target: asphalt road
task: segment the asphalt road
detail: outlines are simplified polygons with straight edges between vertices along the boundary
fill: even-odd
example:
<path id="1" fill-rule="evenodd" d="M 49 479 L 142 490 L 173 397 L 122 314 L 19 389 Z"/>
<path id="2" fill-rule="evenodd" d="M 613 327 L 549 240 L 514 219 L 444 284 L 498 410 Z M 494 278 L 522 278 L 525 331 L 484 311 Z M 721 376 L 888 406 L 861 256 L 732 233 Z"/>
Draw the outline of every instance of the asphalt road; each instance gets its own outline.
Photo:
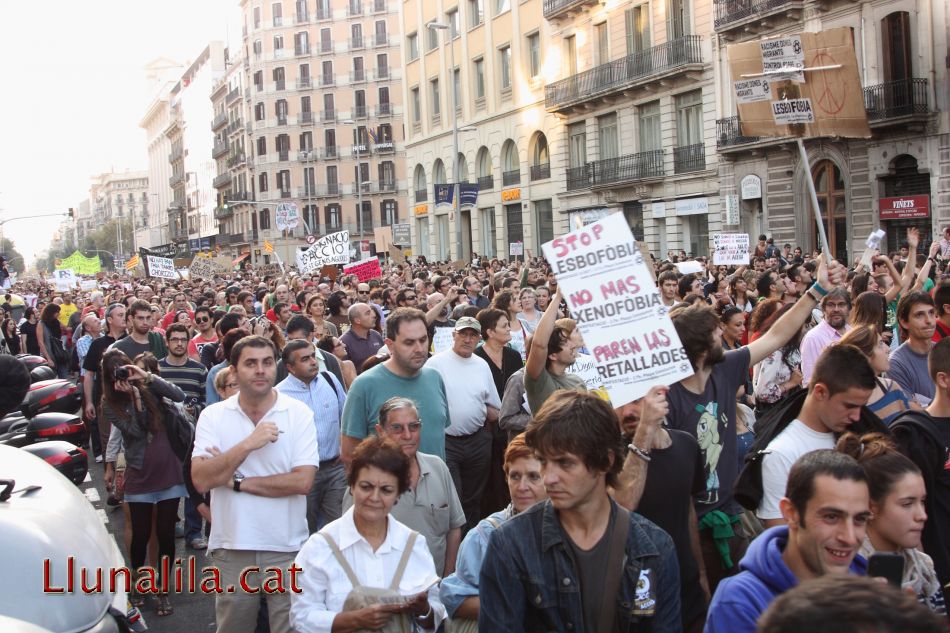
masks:
<path id="1" fill-rule="evenodd" d="M 215 631 L 214 606 L 214 596 L 197 592 L 187 592 L 187 586 L 184 591 L 171 595 L 171 603 L 174 608 L 174 613 L 164 617 L 158 617 L 155 612 L 157 601 L 153 596 L 141 610 L 151 633 L 207 633 Z M 93 505 L 109 531 L 116 540 L 128 563 L 128 553 L 124 539 L 125 519 L 122 507 L 109 508 L 106 503 L 107 495 L 103 478 L 103 465 L 94 463 L 90 450 L 90 462 L 89 474 L 80 489 Z M 187 565 L 188 557 L 194 557 L 196 567 L 199 571 L 198 582 L 200 582 L 200 569 L 207 564 L 204 551 L 197 551 L 187 548 L 183 538 L 177 538 L 176 543 L 176 559 L 181 558 L 183 565 Z M 179 515 L 183 517 L 183 507 L 179 510 Z"/>

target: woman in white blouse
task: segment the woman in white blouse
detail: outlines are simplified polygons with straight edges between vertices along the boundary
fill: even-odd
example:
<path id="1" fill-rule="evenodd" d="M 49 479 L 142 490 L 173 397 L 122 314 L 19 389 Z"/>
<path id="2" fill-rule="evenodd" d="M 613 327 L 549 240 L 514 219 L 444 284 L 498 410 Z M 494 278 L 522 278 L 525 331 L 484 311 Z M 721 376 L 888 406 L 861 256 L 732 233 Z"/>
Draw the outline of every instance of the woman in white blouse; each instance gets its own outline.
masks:
<path id="1" fill-rule="evenodd" d="M 425 539 L 389 515 L 397 499 L 409 486 L 409 459 L 392 440 L 373 436 L 363 441 L 355 450 L 348 477 L 354 504 L 343 516 L 309 538 L 296 557 L 295 564 L 302 570 L 299 580 L 300 593 L 291 594 L 291 624 L 298 633 L 324 632 L 343 633 L 362 630 L 410 630 L 410 619 L 422 630 L 435 631 L 445 618 L 445 609 L 439 598 L 438 577 Z M 379 595 L 381 600 L 367 607 L 344 611 L 344 604 L 354 587 L 354 579 L 359 586 L 356 591 Z"/>

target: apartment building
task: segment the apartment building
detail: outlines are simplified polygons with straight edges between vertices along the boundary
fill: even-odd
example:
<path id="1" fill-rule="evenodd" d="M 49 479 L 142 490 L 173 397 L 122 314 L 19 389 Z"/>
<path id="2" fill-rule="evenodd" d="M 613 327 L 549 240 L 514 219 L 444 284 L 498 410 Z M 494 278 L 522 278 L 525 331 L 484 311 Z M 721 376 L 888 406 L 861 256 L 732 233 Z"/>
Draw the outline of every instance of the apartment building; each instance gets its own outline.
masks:
<path id="1" fill-rule="evenodd" d="M 910 226 L 918 227 L 927 242 L 950 223 L 950 132 L 947 113 L 947 6 L 943 3 L 908 0 L 886 2 L 831 0 L 817 3 L 794 0 L 721 0 L 715 4 L 714 26 L 719 44 L 718 80 L 722 110 L 716 123 L 716 141 L 720 157 L 721 197 L 731 200 L 730 230 L 772 234 L 777 243 L 794 243 L 811 250 L 819 245 L 805 178 L 814 178 L 831 251 L 838 260 L 849 262 L 860 256 L 869 233 L 878 227 L 886 230 L 886 250 L 897 250 Z M 863 94 L 845 95 L 841 86 L 828 86 L 822 97 L 832 103 L 847 98 L 863 99 L 873 137 L 869 139 L 819 139 L 806 142 L 810 164 L 804 166 L 791 139 L 760 138 L 743 135 L 731 86 L 726 45 L 758 37 L 849 26 L 853 31 Z"/>
<path id="2" fill-rule="evenodd" d="M 559 196 L 558 215 L 588 223 L 615 212 L 623 212 L 635 236 L 664 257 L 670 249 L 704 256 L 709 251 L 709 235 L 720 230 L 721 224 L 715 129 L 717 97 L 711 39 L 713 25 L 712 0 L 632 0 L 604 3 L 593 0 L 543 0 L 543 13 L 553 34 L 549 55 L 559 74 L 545 86 L 545 108 L 561 118 L 563 125 L 552 140 L 552 164 L 565 169 L 564 193 Z"/>
<path id="3" fill-rule="evenodd" d="M 214 116 L 211 122 L 211 130 L 214 135 L 214 143 L 211 155 L 216 164 L 216 176 L 212 182 L 216 195 L 215 217 L 218 231 L 215 237 L 216 246 L 226 250 L 233 258 L 249 257 L 254 246 L 259 250 L 256 233 L 252 228 L 252 216 L 256 213 L 251 200 L 250 185 L 251 175 L 247 157 L 248 135 L 245 64 L 246 60 L 241 47 L 235 54 L 229 55 L 224 76 L 212 87 L 211 100 Z"/>
<path id="4" fill-rule="evenodd" d="M 149 184 L 147 171 L 124 171 L 122 172 L 108 172 L 92 176 L 89 195 L 94 223 L 94 230 L 113 220 L 126 220 L 126 225 L 131 224 L 133 229 L 146 225 L 149 212 Z M 114 254 L 120 257 L 126 257 L 137 247 L 134 233 L 122 235 L 120 229 L 118 251 Z"/>
<path id="5" fill-rule="evenodd" d="M 407 182 L 405 172 L 401 95 L 402 64 L 397 35 L 400 29 L 398 0 L 288 0 L 280 1 L 242 0 L 248 136 L 246 154 L 249 163 L 248 198 L 254 211 L 244 232 L 251 231 L 258 243 L 252 253 L 255 263 L 270 261 L 266 254 L 254 255 L 266 238 L 290 262 L 294 251 L 305 244 L 305 234 L 319 235 L 349 229 L 352 241 L 373 240 L 374 228 L 394 224 L 406 213 Z M 276 229 L 275 212 L 280 203 L 296 203 L 304 223 L 296 230 L 285 233 Z"/>
<path id="6" fill-rule="evenodd" d="M 93 208 L 89 199 L 85 199 L 76 204 L 74 222 L 76 233 L 77 243 L 80 247 L 85 240 L 86 236 L 96 230 Z"/>
<path id="7" fill-rule="evenodd" d="M 545 83 L 557 75 L 557 60 L 551 55 L 552 29 L 542 17 L 542 0 L 511 1 L 507 0 L 409 0 L 403 3 L 403 45 L 406 58 L 407 165 L 412 171 L 412 229 L 414 253 L 438 260 L 468 260 L 474 252 L 492 257 L 509 257 L 512 244 L 522 244 L 518 249 L 540 253 L 540 244 L 567 230 L 566 218 L 556 214 L 558 193 L 563 187 L 565 166 L 551 162 L 549 140 L 562 136 L 560 118 L 544 108 Z M 438 204 L 434 197 L 436 186 L 446 183 L 478 183 L 476 204 L 455 210 L 458 205 Z"/>

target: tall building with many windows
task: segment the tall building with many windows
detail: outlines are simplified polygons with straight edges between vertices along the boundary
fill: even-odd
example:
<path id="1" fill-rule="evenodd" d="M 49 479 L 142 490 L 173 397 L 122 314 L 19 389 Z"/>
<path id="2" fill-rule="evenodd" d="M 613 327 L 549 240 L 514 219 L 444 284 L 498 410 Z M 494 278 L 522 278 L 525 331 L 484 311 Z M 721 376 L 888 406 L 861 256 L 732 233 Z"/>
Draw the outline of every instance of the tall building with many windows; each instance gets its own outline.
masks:
<path id="1" fill-rule="evenodd" d="M 260 242 L 267 238 L 288 260 L 307 232 L 318 236 L 348 228 L 353 242 L 359 239 L 373 242 L 374 228 L 395 224 L 405 212 L 406 184 L 403 155 L 402 97 L 399 87 L 403 66 L 398 45 L 399 19 L 398 0 L 242 0 L 248 131 L 246 154 L 250 167 L 247 192 L 254 211 L 245 232 L 252 230 Z M 280 203 L 295 203 L 304 221 L 298 229 L 287 234 L 276 229 L 275 212 Z"/>
<path id="2" fill-rule="evenodd" d="M 115 255 L 125 259 L 137 247 L 134 229 L 147 225 L 149 210 L 149 190 L 148 171 L 124 171 L 122 172 L 106 172 L 92 177 L 89 195 L 95 230 L 114 220 L 124 220 L 133 227 L 133 233 L 122 233 L 120 228 L 117 233 L 117 250 Z"/>
<path id="3" fill-rule="evenodd" d="M 721 194 L 736 210 L 727 229 L 772 234 L 777 244 L 792 243 L 810 250 L 819 245 L 805 178 L 813 178 L 832 255 L 846 263 L 861 255 L 870 231 L 883 227 L 886 236 L 881 251 L 897 251 L 911 226 L 918 227 L 926 245 L 950 222 L 950 128 L 948 124 L 948 80 L 945 59 L 948 36 L 947 8 L 945 3 L 909 0 L 887 2 L 832 0 L 816 4 L 797 0 L 720 0 L 714 4 L 720 98 L 716 126 L 716 142 L 720 158 Z M 872 135 L 870 139 L 816 139 L 805 142 L 810 164 L 803 165 L 793 138 L 752 137 L 742 133 L 729 73 L 727 44 L 804 31 L 819 31 L 837 27 L 852 28 L 862 91 L 847 94 L 843 85 L 824 85 L 817 100 L 824 110 L 840 108 L 844 99 L 863 99 Z"/>
<path id="4" fill-rule="evenodd" d="M 414 252 L 439 260 L 468 260 L 473 253 L 507 258 L 513 249 L 540 253 L 540 244 L 567 230 L 566 217 L 556 212 L 564 177 L 564 166 L 552 162 L 549 139 L 561 139 L 559 118 L 544 109 L 544 84 L 557 74 L 557 59 L 550 54 L 552 30 L 542 16 L 542 0 L 409 0 L 403 3 L 403 45 L 406 57 L 407 165 L 412 177 L 412 227 Z M 437 184 L 478 183 L 478 197 L 475 205 L 440 204 L 433 198 Z"/>
<path id="5" fill-rule="evenodd" d="M 587 223 L 614 212 L 623 212 L 636 238 L 644 240 L 663 258 L 670 249 L 700 255 L 708 254 L 709 235 L 721 227 L 715 128 L 717 96 L 711 45 L 712 0 L 633 0 L 603 3 L 592 0 L 544 0 L 543 13 L 552 31 L 551 52 L 559 75 L 545 86 L 545 107 L 564 121 L 560 134 L 552 140 L 553 162 L 566 170 L 564 192 L 560 197 L 560 213 Z"/>

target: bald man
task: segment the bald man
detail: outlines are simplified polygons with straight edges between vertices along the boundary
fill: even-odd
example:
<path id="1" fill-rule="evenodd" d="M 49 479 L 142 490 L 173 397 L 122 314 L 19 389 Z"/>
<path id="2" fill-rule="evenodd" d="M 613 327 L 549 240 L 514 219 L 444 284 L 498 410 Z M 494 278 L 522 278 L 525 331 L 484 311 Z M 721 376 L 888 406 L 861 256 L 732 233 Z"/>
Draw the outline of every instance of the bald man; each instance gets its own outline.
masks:
<path id="1" fill-rule="evenodd" d="M 358 373 L 360 373 L 365 360 L 375 355 L 385 342 L 381 334 L 372 328 L 376 325 L 377 313 L 368 303 L 354 303 L 348 310 L 348 316 L 350 324 L 350 329 L 340 337 L 341 342 L 346 346 L 348 357 L 354 364 Z"/>

